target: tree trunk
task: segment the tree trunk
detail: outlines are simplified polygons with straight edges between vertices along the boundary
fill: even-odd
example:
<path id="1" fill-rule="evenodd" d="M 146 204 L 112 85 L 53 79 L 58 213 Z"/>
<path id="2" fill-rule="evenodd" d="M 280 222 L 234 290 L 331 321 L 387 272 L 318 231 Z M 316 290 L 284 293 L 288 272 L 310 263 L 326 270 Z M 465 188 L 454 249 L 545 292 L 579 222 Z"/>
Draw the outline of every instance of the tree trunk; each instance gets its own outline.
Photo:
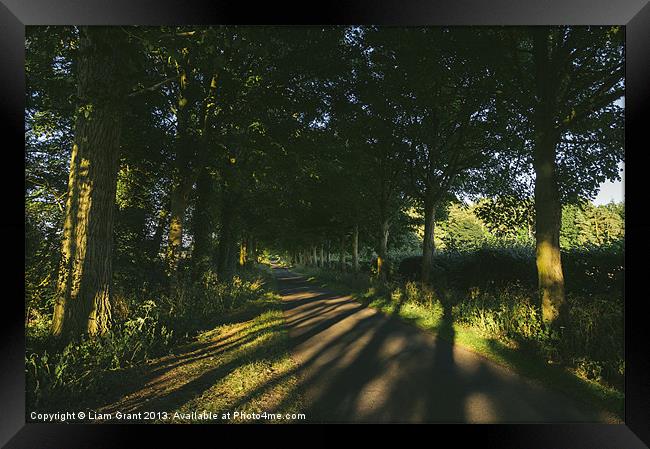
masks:
<path id="1" fill-rule="evenodd" d="M 538 274 L 538 282 L 543 322 L 550 327 L 555 327 L 564 314 L 565 301 L 564 282 L 559 241 L 561 225 L 561 206 L 556 173 L 556 148 L 559 137 L 554 121 L 558 83 L 554 79 L 555 73 L 549 59 L 549 38 L 547 29 L 535 29 L 533 53 L 536 69 L 537 103 L 534 110 L 535 144 L 533 163 L 535 174 L 536 250 L 536 262 Z"/>
<path id="2" fill-rule="evenodd" d="M 314 244 L 312 247 L 312 257 L 313 265 L 316 267 L 318 267 L 317 250 L 316 246 Z"/>
<path id="3" fill-rule="evenodd" d="M 543 321 L 550 326 L 555 323 L 563 312 L 565 296 L 564 291 L 564 282 L 559 241 L 561 225 L 561 206 L 555 172 L 555 145 L 542 139 L 536 145 L 534 168 L 536 173 L 535 186 L 536 234 L 536 260 Z"/>
<path id="4" fill-rule="evenodd" d="M 167 264 L 172 287 L 176 286 L 178 265 L 179 265 L 182 246 L 184 218 L 187 205 L 187 201 L 191 185 L 188 185 L 187 178 L 183 179 L 174 188 L 171 197 L 171 208 L 169 232 L 168 237 Z"/>
<path id="5" fill-rule="evenodd" d="M 359 234 L 358 225 L 355 224 L 353 235 L 352 248 L 353 269 L 355 273 L 359 273 L 359 261 L 358 246 L 358 242 Z"/>
<path id="6" fill-rule="evenodd" d="M 389 264 L 388 257 L 387 248 L 389 232 L 389 223 L 387 219 L 381 222 L 380 229 L 380 237 L 378 253 L 377 266 L 377 270 L 378 276 L 381 281 L 387 281 L 387 272 L 389 268 Z"/>
<path id="7" fill-rule="evenodd" d="M 188 136 L 190 106 L 188 104 L 186 78 L 183 71 L 180 82 L 180 87 L 176 118 L 177 122 L 175 149 L 175 157 L 174 172 L 172 176 L 171 209 L 169 234 L 168 236 L 167 265 L 171 283 L 172 293 L 175 288 L 177 281 L 177 272 L 182 246 L 184 219 L 188 198 L 193 183 L 189 164 L 191 157 L 192 145 Z"/>
<path id="8" fill-rule="evenodd" d="M 231 277 L 234 273 L 234 268 L 237 258 L 236 254 L 237 250 L 237 242 L 235 237 L 234 206 L 228 200 L 223 205 L 220 216 L 222 217 L 217 254 L 217 271 L 220 277 L 226 279 Z M 230 262 L 235 261 L 235 263 Z"/>
<path id="9" fill-rule="evenodd" d="M 345 236 L 342 236 L 340 240 L 340 249 L 339 268 L 342 273 L 343 272 L 345 271 Z"/>
<path id="10" fill-rule="evenodd" d="M 78 94 L 80 106 L 75 127 L 75 134 L 71 157 L 62 245 L 62 252 L 51 332 L 54 336 L 69 339 L 85 333 L 91 335 L 104 334 L 111 326 L 112 259 L 113 227 L 121 129 L 122 106 L 125 90 L 119 78 L 122 66 L 120 62 L 122 31 L 102 27 L 82 27 L 80 31 L 80 46 L 78 66 Z"/>
<path id="11" fill-rule="evenodd" d="M 257 263 L 257 242 L 254 236 L 249 236 L 247 247 L 247 260 L 253 262 L 253 263 Z"/>
<path id="12" fill-rule="evenodd" d="M 325 267 L 324 250 L 323 244 L 321 244 L 320 249 L 320 267 L 324 269 Z"/>
<path id="13" fill-rule="evenodd" d="M 212 109 L 214 106 L 217 83 L 215 74 L 211 80 L 207 95 L 202 104 L 202 125 L 199 143 L 199 152 L 197 164 L 198 169 L 197 194 L 194 216 L 194 247 L 192 256 L 193 274 L 195 280 L 201 277 L 210 267 L 210 259 L 213 252 L 212 244 L 213 218 L 213 211 L 211 207 L 214 195 L 213 182 L 209 167 L 211 149 L 208 142 L 208 134 Z M 179 111 L 183 109 L 179 105 Z"/>
<path id="14" fill-rule="evenodd" d="M 228 253 L 228 257 L 225 270 L 224 271 L 225 277 L 224 275 L 225 280 L 229 280 L 235 275 L 237 264 L 239 259 L 238 244 L 236 236 L 230 241 L 230 247 Z"/>
<path id="15" fill-rule="evenodd" d="M 435 243 L 434 239 L 435 231 L 435 226 L 436 204 L 432 197 L 431 193 L 428 191 L 424 203 L 424 223 L 425 221 L 423 248 L 423 253 L 421 269 L 421 278 L 423 284 L 429 284 L 431 280 L 430 277 L 433 261 L 433 257 L 435 250 Z"/>
<path id="16" fill-rule="evenodd" d="M 245 238 L 242 238 L 240 242 L 239 255 L 239 265 L 240 267 L 244 267 L 246 263 L 247 259 L 247 243 Z"/>
<path id="17" fill-rule="evenodd" d="M 158 215 L 158 221 L 156 225 L 156 230 L 153 237 L 151 241 L 151 245 L 149 249 L 149 258 L 154 259 L 159 256 L 164 236 L 164 232 L 166 227 L 168 223 L 169 207 L 168 201 L 164 201 L 160 211 Z"/>
<path id="18" fill-rule="evenodd" d="M 192 255 L 192 263 L 195 280 L 197 279 L 210 268 L 210 258 L 213 251 L 212 244 L 213 216 L 211 208 L 211 204 L 213 196 L 212 179 L 207 167 L 202 167 L 197 183 L 197 193 L 196 206 L 194 216 L 194 227 L 193 231 L 194 239 L 194 245 Z"/>

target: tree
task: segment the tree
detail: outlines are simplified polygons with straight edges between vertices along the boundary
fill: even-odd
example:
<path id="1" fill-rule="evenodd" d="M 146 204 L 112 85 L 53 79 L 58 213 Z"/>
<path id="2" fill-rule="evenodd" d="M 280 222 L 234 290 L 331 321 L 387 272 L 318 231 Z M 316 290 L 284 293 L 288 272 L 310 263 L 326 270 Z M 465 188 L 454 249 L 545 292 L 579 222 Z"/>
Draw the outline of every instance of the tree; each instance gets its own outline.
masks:
<path id="1" fill-rule="evenodd" d="M 493 235 L 500 239 L 507 240 L 516 240 L 523 234 L 532 241 L 534 238 L 533 228 L 535 227 L 534 198 L 521 198 L 514 196 L 504 195 L 493 198 L 485 198 L 478 202 L 474 210 L 477 217 L 483 221 Z"/>
<path id="2" fill-rule="evenodd" d="M 441 239 L 447 249 L 466 250 L 475 249 L 483 244 L 487 239 L 487 232 L 482 222 L 475 214 L 476 207 L 463 204 L 452 203 L 449 208 L 447 219 L 441 223 Z"/>
<path id="3" fill-rule="evenodd" d="M 409 171 L 412 184 L 409 191 L 422 205 L 424 212 L 424 239 L 423 244 L 422 281 L 428 284 L 435 248 L 435 226 L 437 209 L 452 198 L 460 189 L 470 192 L 470 180 L 490 158 L 490 145 L 488 128 L 495 90 L 491 78 L 492 71 L 482 63 L 471 43 L 481 38 L 476 30 L 436 28 L 411 30 L 404 33 L 405 38 L 398 40 L 403 46 L 398 53 L 402 71 L 409 82 L 408 92 L 403 93 L 402 97 L 406 104 L 407 137 L 411 150 L 409 154 Z M 422 44 L 427 51 L 419 52 Z"/>
<path id="4" fill-rule="evenodd" d="M 405 197 L 402 185 L 406 169 L 405 146 L 403 128 L 399 123 L 400 109 L 399 105 L 395 100 L 397 95 L 390 91 L 399 88 L 393 81 L 399 77 L 399 69 L 394 63 L 394 55 L 384 46 L 376 28 L 370 28 L 351 36 L 349 42 L 355 47 L 354 88 L 347 96 L 356 111 L 356 130 L 360 163 L 361 172 L 365 174 L 364 185 L 367 192 L 365 196 L 372 201 L 368 208 L 375 224 L 373 233 L 376 237 L 377 271 L 379 279 L 385 281 L 390 270 L 391 262 L 388 255 L 388 246 L 391 227 L 404 211 L 403 204 Z"/>
<path id="5" fill-rule="evenodd" d="M 618 179 L 618 163 L 623 159 L 623 109 L 615 102 L 623 96 L 623 31 L 617 27 L 531 27 L 498 31 L 494 48 L 498 55 L 493 60 L 499 76 L 502 110 L 510 113 L 508 133 L 517 137 L 512 146 L 520 151 L 519 155 L 531 164 L 535 176 L 534 187 L 536 225 L 536 258 L 540 299 L 544 322 L 549 326 L 556 326 L 565 316 L 564 280 L 560 252 L 560 235 L 562 204 L 593 196 L 601 182 L 607 179 Z"/>
<path id="6" fill-rule="evenodd" d="M 119 159 L 122 110 L 126 92 L 124 80 L 120 77 L 122 68 L 125 36 L 121 30 L 101 27 L 82 27 L 79 31 L 79 57 L 77 63 L 78 106 L 71 158 L 58 285 L 52 325 L 52 335 L 68 338 L 85 333 L 92 335 L 106 333 L 111 323 L 112 257 L 113 226 L 115 203 L 116 181 Z"/>

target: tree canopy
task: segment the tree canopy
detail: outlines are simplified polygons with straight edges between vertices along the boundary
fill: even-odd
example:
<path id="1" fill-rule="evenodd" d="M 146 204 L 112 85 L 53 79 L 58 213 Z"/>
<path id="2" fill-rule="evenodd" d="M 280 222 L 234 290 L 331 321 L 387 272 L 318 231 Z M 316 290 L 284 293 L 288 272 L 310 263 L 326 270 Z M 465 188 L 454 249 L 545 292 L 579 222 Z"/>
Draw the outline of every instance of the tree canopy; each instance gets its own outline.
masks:
<path id="1" fill-rule="evenodd" d="M 211 272 L 226 280 L 264 249 L 324 266 L 336 256 L 341 269 L 359 270 L 359 252 L 373 256 L 380 280 L 391 276 L 391 247 L 404 242 L 413 226 L 422 225 L 423 280 L 426 284 L 437 240 L 443 248 L 465 247 L 490 235 L 536 238 L 541 305 L 550 324 L 559 316 L 564 296 L 559 247 L 611 242 L 623 233 L 618 206 L 585 206 L 603 181 L 619 179 L 618 167 L 623 158 L 623 30 L 617 27 L 451 28 L 438 27 L 386 28 L 365 26 L 284 28 L 167 26 L 159 27 L 28 27 L 26 38 L 26 206 L 28 286 L 45 294 L 44 302 L 55 309 L 54 334 L 102 333 L 111 325 L 111 299 L 117 290 L 152 284 L 173 296 L 186 278 L 197 282 Z M 469 199 L 476 201 L 471 213 L 457 205 Z M 446 216 L 447 221 L 436 236 L 436 223 Z"/>

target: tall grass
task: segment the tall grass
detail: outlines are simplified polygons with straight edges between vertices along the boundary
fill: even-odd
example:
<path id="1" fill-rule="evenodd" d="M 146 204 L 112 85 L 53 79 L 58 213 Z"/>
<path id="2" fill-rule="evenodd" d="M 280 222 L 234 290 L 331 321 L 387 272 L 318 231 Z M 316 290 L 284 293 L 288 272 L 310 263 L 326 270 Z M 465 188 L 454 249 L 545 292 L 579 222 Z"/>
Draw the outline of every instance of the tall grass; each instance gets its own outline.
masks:
<path id="1" fill-rule="evenodd" d="M 256 269 L 250 269 L 241 272 L 231 280 L 221 281 L 209 271 L 198 283 L 182 283 L 172 295 L 160 294 L 156 297 L 130 297 L 116 296 L 114 306 L 116 321 L 108 334 L 93 339 L 83 338 L 69 343 L 62 348 L 48 336 L 51 316 L 43 314 L 30 321 L 26 329 L 27 340 L 26 357 L 27 400 L 31 409 L 52 409 L 65 404 L 77 403 L 84 396 L 101 393 L 103 376 L 107 372 L 133 366 L 166 353 L 174 346 L 189 339 L 199 331 L 221 322 L 227 318 L 228 314 L 265 297 L 273 281 L 269 273 Z"/>

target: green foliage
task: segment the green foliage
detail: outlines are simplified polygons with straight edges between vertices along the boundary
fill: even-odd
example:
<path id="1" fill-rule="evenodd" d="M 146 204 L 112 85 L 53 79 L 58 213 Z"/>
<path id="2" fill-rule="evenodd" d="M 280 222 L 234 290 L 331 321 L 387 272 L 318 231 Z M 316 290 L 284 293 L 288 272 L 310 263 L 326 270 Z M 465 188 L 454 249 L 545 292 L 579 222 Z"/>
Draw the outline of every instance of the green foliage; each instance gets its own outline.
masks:
<path id="1" fill-rule="evenodd" d="M 102 373 L 139 363 L 160 353 L 235 310 L 265 298 L 271 278 L 244 267 L 233 276 L 237 244 L 254 242 L 267 262 L 271 253 L 286 254 L 322 246 L 337 257 L 340 250 L 351 253 L 351 231 L 358 229 L 362 272 L 373 275 L 384 223 L 388 226 L 387 282 L 347 272 L 316 272 L 328 284 L 348 284 L 388 296 L 392 308 L 402 303 L 413 316 L 423 312 L 431 322 L 451 303 L 454 320 L 502 341 L 532 347 L 549 358 L 562 361 L 590 379 L 619 382 L 622 375 L 622 302 L 624 223 L 624 204 L 596 206 L 578 200 L 592 197 L 601 182 L 618 178 L 618 167 L 623 158 L 623 107 L 615 101 L 623 94 L 623 35 L 609 27 L 453 28 L 306 27 L 301 29 L 241 27 L 163 27 L 119 27 L 127 42 L 122 82 L 125 107 L 114 219 L 113 280 L 115 325 L 109 334 L 94 340 L 84 339 L 56 349 L 48 339 L 58 267 L 75 117 L 93 118 L 93 107 L 77 97 L 75 66 L 78 60 L 79 30 L 75 27 L 29 27 L 26 31 L 26 205 L 26 311 L 28 392 L 30 404 L 48 405 L 100 387 Z M 557 126 L 557 180 L 563 208 L 560 237 L 571 323 L 561 336 L 546 334 L 540 323 L 535 297 L 533 170 L 535 127 L 531 112 L 537 110 L 534 48 L 542 36 L 559 69 L 543 74 L 561 77 L 555 84 L 563 96 L 547 119 Z M 165 259 L 175 187 L 179 180 L 189 181 L 180 221 L 183 226 L 178 282 L 169 276 Z M 420 290 L 416 255 L 422 252 L 422 207 L 434 203 L 437 207 L 432 289 Z M 487 196 L 472 206 L 461 204 L 459 198 Z M 404 272 L 397 262 L 412 257 Z"/>
<path id="2" fill-rule="evenodd" d="M 561 335 L 551 334 L 543 326 L 536 291 L 534 251 L 529 247 L 514 246 L 509 248 L 485 247 L 475 251 L 438 253 L 434 258 L 433 289 L 439 298 L 453 301 L 453 321 L 477 329 L 486 337 L 495 338 L 507 344 L 516 344 L 518 348 L 532 350 L 557 363 L 562 363 L 589 379 L 620 387 L 623 379 L 623 254 L 621 246 L 583 248 L 566 251 L 562 255 L 567 283 L 569 319 Z M 403 287 L 406 299 L 419 304 L 431 304 L 430 293 L 419 290 L 417 282 L 407 281 Z"/>
<path id="3" fill-rule="evenodd" d="M 530 198 L 519 198 L 512 196 L 501 196 L 494 199 L 486 198 L 480 201 L 474 209 L 475 214 L 486 226 L 494 236 L 503 240 L 533 242 L 533 233 L 535 225 L 534 210 L 534 201 Z"/>
<path id="4" fill-rule="evenodd" d="M 398 302 L 403 311 L 420 319 L 440 314 L 444 304 L 451 307 L 453 322 L 472 329 L 487 339 L 495 339 L 504 345 L 569 368 L 583 378 L 618 388 L 622 385 L 624 371 L 623 354 L 623 245 L 581 247 L 563 251 L 569 318 L 560 335 L 549 331 L 543 324 L 538 301 L 534 247 L 514 244 L 508 246 L 492 243 L 473 250 L 459 251 L 440 251 L 434 255 L 431 287 L 423 288 L 419 282 L 419 256 L 407 258 L 400 266 L 401 282 L 396 278 L 387 284 L 371 286 L 367 277 L 316 271 L 308 272 L 332 286 L 346 285 L 364 293 L 360 298 L 368 302 L 379 301 L 378 297 L 383 295 L 393 309 Z"/>
<path id="5" fill-rule="evenodd" d="M 583 202 L 577 205 L 568 205 L 563 208 L 562 223 L 560 241 L 562 248 L 571 248 L 615 245 L 624 238 L 625 231 L 624 216 L 624 203 L 612 203 L 596 206 L 588 202 Z"/>
<path id="6" fill-rule="evenodd" d="M 189 334 L 213 322 L 225 313 L 240 307 L 247 303 L 263 296 L 267 290 L 265 286 L 269 281 L 268 274 L 264 277 L 258 273 L 250 272 L 242 272 L 227 280 L 220 280 L 213 270 L 208 270 L 197 283 L 185 282 L 178 286 L 173 296 L 167 298 L 167 307 L 169 319 L 176 329 L 180 329 L 185 334 Z"/>
<path id="7" fill-rule="evenodd" d="M 477 248 L 483 245 L 488 239 L 489 235 L 485 226 L 476 213 L 476 208 L 451 203 L 446 220 L 440 222 L 436 230 L 443 245 L 441 249 L 458 250 L 468 250 Z"/>
<path id="8" fill-rule="evenodd" d="M 77 399 L 82 400 L 84 394 L 102 394 L 104 377 L 108 372 L 136 365 L 165 353 L 174 346 L 192 337 L 200 330 L 224 320 L 230 312 L 261 300 L 268 294 L 269 274 L 263 271 L 249 270 L 241 273 L 229 282 L 217 281 L 211 273 L 207 274 L 202 281 L 195 285 L 181 288 L 174 297 L 160 296 L 158 300 L 137 298 L 126 299 L 119 296 L 114 307 L 118 318 L 108 334 L 95 338 L 86 338 L 71 342 L 61 349 L 49 336 L 49 323 L 44 315 L 30 323 L 27 329 L 26 371 L 28 403 L 36 407 L 53 408 Z"/>
<path id="9" fill-rule="evenodd" d="M 124 321 L 115 325 L 108 334 L 98 338 L 84 338 L 80 341 L 72 342 L 61 349 L 57 348 L 51 341 L 29 339 L 26 355 L 26 370 L 28 403 L 36 407 L 49 407 L 69 402 L 82 393 L 102 392 L 102 373 L 127 367 L 164 353 L 174 343 L 178 341 L 174 332 L 166 323 L 160 306 L 150 299 L 139 304 Z"/>

